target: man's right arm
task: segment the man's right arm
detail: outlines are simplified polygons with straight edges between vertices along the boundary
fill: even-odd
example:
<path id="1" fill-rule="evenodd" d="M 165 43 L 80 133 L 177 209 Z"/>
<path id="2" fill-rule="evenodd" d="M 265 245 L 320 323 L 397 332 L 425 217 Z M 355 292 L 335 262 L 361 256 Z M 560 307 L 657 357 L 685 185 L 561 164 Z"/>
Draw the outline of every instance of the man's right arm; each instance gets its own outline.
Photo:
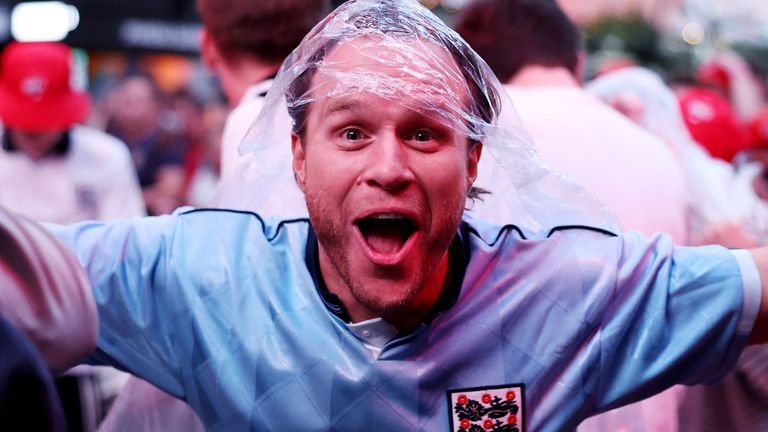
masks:
<path id="1" fill-rule="evenodd" d="M 91 361 L 110 364 L 142 377 L 169 393 L 180 397 L 183 393 L 179 358 L 185 355 L 183 347 L 178 343 L 178 326 L 184 326 L 177 309 L 184 304 L 184 296 L 178 292 L 180 287 L 175 276 L 176 267 L 171 263 L 174 252 L 175 231 L 178 219 L 173 215 L 107 222 L 86 222 L 68 226 L 46 225 L 48 230 L 74 252 L 88 276 L 99 317 L 99 336 L 97 349 L 91 356 Z"/>
<path id="2" fill-rule="evenodd" d="M 112 223 L 88 222 L 68 226 L 50 225 L 43 226 L 0 207 L 0 314 L 33 341 L 54 372 L 61 372 L 83 361 L 91 353 L 91 360 L 124 368 L 160 383 L 165 390 L 181 395 L 177 358 L 183 355 L 174 340 L 178 334 L 174 327 L 179 321 L 174 306 L 181 303 L 170 282 L 173 266 L 169 266 L 176 218 L 172 216 L 116 221 Z"/>

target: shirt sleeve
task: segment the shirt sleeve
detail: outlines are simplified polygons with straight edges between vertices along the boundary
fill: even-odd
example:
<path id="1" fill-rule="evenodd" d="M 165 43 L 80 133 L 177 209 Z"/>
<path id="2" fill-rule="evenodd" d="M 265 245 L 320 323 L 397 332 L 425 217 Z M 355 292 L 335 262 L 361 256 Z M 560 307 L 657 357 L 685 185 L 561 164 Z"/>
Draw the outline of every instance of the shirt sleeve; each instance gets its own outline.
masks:
<path id="1" fill-rule="evenodd" d="M 48 225 L 49 230 L 73 250 L 86 271 L 90 281 L 99 316 L 99 337 L 96 351 L 92 355 L 92 362 L 109 364 L 128 371 L 153 383 L 165 391 L 178 397 L 183 396 L 181 359 L 186 351 L 181 341 L 185 339 L 183 329 L 189 327 L 183 316 L 184 284 L 180 283 L 176 266 L 170 263 L 175 251 L 174 236 L 177 223 L 176 215 L 115 221 L 111 223 L 89 222 L 68 226 Z"/>
<path id="2" fill-rule="evenodd" d="M 748 256 L 717 246 L 691 248 L 674 247 L 666 237 L 660 235 L 649 242 L 632 235 L 622 238 L 615 284 L 593 340 L 599 345 L 599 378 L 594 394 L 597 407 L 600 411 L 644 398 L 675 384 L 713 383 L 732 369 L 747 341 L 760 299 L 759 279 L 755 281 L 755 265 Z"/>

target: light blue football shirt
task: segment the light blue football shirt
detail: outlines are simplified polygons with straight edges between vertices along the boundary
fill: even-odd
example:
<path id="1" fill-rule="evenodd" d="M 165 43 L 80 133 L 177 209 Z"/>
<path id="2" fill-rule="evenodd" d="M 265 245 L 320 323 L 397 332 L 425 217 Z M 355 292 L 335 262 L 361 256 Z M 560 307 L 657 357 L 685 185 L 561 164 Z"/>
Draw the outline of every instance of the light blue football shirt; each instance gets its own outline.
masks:
<path id="1" fill-rule="evenodd" d="M 721 247 L 674 248 L 664 235 L 647 241 L 634 234 L 620 236 L 587 227 L 559 227 L 541 235 L 524 234 L 514 226 L 496 227 L 467 217 L 458 237 L 466 253 L 463 283 L 453 305 L 428 323 L 386 342 L 377 358 L 360 338 L 324 303 L 307 265 L 307 240 L 311 229 L 307 220 L 264 222 L 254 214 L 215 210 L 182 210 L 171 216 L 51 228 L 74 250 L 89 272 L 100 315 L 100 338 L 95 358 L 124 368 L 188 402 L 212 431 L 332 431 L 446 431 L 452 423 L 450 395 L 460 390 L 515 385 L 525 389 L 518 399 L 524 430 L 551 431 L 572 429 L 588 415 L 653 394 L 675 383 L 690 384 L 715 380 L 730 370 L 746 342 L 759 306 L 760 288 L 753 262 L 745 252 L 734 253 Z"/>

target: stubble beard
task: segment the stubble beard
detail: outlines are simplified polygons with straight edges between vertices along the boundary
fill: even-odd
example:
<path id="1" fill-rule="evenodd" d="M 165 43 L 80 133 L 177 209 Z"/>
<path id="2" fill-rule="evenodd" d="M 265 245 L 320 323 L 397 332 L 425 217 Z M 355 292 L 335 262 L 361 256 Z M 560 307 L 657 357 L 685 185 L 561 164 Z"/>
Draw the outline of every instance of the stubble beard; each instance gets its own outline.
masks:
<path id="1" fill-rule="evenodd" d="M 304 191 L 311 223 L 319 242 L 327 255 L 331 264 L 357 303 L 378 316 L 390 316 L 405 312 L 434 272 L 440 261 L 441 253 L 434 259 L 428 259 L 424 267 L 410 278 L 402 282 L 405 269 L 375 268 L 369 276 L 382 280 L 391 280 L 393 285 L 390 290 L 396 290 L 400 295 L 379 295 L 359 278 L 353 276 L 352 264 L 346 253 L 348 243 L 355 241 L 347 232 L 347 227 L 337 224 L 333 215 L 343 211 L 323 202 L 323 198 L 312 191 Z M 434 225 L 450 227 L 445 229 L 437 236 L 427 240 L 426 251 L 439 250 L 445 252 L 456 234 L 464 210 L 465 200 L 455 200 L 459 203 L 452 208 L 449 215 L 445 215 Z"/>

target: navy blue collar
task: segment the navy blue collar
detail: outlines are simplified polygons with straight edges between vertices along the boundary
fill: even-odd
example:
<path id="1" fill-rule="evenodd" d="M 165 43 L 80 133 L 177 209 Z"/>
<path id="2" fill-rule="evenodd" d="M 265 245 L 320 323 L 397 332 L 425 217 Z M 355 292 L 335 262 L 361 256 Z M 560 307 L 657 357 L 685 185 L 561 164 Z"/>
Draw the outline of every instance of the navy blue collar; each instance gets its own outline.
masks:
<path id="1" fill-rule="evenodd" d="M 469 226 L 462 221 L 459 231 L 449 247 L 449 270 L 440 295 L 432 308 L 424 319 L 424 323 L 431 323 L 436 317 L 450 309 L 458 300 L 470 255 L 468 237 Z M 311 275 L 318 293 L 328 310 L 348 324 L 352 320 L 338 296 L 328 290 L 320 270 L 318 245 L 316 235 L 310 223 L 308 231 L 305 258 L 306 265 Z"/>
<path id="2" fill-rule="evenodd" d="M 54 145 L 43 157 L 54 156 L 63 156 L 67 154 L 71 146 L 71 141 L 70 132 L 66 130 L 61 137 Z M 14 152 L 19 151 L 18 147 L 13 143 L 8 131 L 4 131 L 2 135 L 2 149 L 9 152 Z"/>

